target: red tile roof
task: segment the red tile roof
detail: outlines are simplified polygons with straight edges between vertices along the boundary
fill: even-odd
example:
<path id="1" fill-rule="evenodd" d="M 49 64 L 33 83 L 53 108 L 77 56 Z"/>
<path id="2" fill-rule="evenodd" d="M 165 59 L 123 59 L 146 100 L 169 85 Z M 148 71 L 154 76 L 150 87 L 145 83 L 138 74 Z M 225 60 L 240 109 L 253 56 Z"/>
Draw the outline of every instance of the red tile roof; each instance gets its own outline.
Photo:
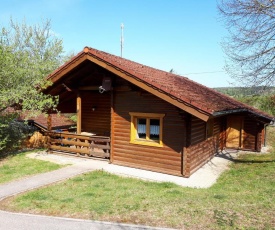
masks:
<path id="1" fill-rule="evenodd" d="M 58 129 L 68 128 L 74 126 L 76 126 L 76 123 L 71 120 L 67 117 L 62 114 L 51 114 L 52 124 L 52 128 L 53 130 Z M 33 121 L 35 125 L 43 129 L 43 130 L 47 130 L 47 116 L 46 116 L 43 114 L 37 115 L 39 116 L 31 117 L 27 116 L 23 114 L 22 113 L 18 119 L 19 120 L 24 120 Z"/>
<path id="2" fill-rule="evenodd" d="M 51 114 L 52 118 L 52 129 L 56 129 L 60 128 L 61 129 L 67 127 L 75 126 L 77 124 L 65 116 L 61 114 Z M 34 121 L 34 122 L 40 126 L 45 129 L 47 129 L 47 117 L 46 117 L 42 114 L 30 119 Z"/>
<path id="3" fill-rule="evenodd" d="M 3 112 L 4 116 L 6 114 L 14 114 L 18 117 L 16 119 L 19 121 L 25 121 L 23 120 L 32 121 L 41 128 L 46 130 L 47 128 L 47 116 L 44 114 L 40 114 L 34 117 L 31 117 L 29 113 L 25 111 L 26 112 L 22 112 L 22 110 L 16 110 L 16 109 L 12 107 L 7 107 Z M 71 127 L 76 126 L 76 123 L 63 114 L 51 114 L 52 120 L 52 129 L 58 129 L 67 128 Z"/>
<path id="4" fill-rule="evenodd" d="M 124 72 L 128 75 L 133 77 L 153 87 L 185 104 L 192 106 L 210 115 L 216 116 L 224 113 L 228 113 L 240 111 L 247 111 L 259 116 L 264 117 L 270 120 L 274 120 L 274 117 L 254 108 L 233 99 L 214 90 L 193 81 L 185 77 L 173 74 L 144 65 L 101 51 L 89 47 L 85 47 L 84 50 L 74 57 L 47 77 L 51 79 L 57 74 L 65 69 L 77 60 L 85 55 L 89 55 L 111 66 L 113 66 L 120 71 Z"/>

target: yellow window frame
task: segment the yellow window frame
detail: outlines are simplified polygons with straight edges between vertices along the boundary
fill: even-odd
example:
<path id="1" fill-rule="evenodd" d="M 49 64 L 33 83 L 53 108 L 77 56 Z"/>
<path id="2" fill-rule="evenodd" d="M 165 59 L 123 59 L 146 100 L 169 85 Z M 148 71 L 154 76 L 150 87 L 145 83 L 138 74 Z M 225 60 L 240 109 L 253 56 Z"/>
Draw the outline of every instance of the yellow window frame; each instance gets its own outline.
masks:
<path id="1" fill-rule="evenodd" d="M 163 119 L 165 115 L 166 114 L 150 113 L 146 113 L 130 112 L 131 120 L 131 130 L 130 143 L 135 144 L 151 146 L 159 147 L 163 147 L 163 141 L 162 143 L 163 135 Z M 153 140 L 150 139 L 150 119 L 159 119 L 160 123 L 159 134 L 159 141 L 157 142 Z M 146 119 L 146 139 L 141 139 L 137 138 L 137 120 L 139 119 Z"/>

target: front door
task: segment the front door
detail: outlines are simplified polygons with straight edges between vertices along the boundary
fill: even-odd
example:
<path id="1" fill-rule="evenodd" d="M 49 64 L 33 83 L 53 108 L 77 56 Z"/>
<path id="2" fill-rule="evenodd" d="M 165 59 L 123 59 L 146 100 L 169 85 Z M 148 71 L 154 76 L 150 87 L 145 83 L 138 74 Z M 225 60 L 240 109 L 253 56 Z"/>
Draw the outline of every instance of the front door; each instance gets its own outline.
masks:
<path id="1" fill-rule="evenodd" d="M 226 140 L 226 147 L 231 148 L 240 148 L 242 145 L 242 135 L 243 117 L 235 116 L 231 116 L 227 118 L 227 128 L 226 135 L 227 139 Z"/>

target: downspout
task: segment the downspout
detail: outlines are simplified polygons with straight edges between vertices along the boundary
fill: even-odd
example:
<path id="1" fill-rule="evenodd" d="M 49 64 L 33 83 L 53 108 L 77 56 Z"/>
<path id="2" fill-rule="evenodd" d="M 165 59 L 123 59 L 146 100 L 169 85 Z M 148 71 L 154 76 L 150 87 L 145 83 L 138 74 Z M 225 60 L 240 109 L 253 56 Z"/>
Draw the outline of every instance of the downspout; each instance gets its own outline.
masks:
<path id="1" fill-rule="evenodd" d="M 263 146 L 266 147 L 266 140 L 267 136 L 266 132 L 266 128 L 268 125 L 269 124 L 264 124 L 264 141 Z"/>

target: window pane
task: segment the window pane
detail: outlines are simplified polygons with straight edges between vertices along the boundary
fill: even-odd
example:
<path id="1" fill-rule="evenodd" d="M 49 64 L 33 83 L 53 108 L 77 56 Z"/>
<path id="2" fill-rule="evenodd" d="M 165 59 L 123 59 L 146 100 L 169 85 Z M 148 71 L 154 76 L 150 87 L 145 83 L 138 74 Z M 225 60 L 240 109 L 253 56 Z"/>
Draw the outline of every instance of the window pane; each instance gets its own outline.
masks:
<path id="1" fill-rule="evenodd" d="M 150 138 L 151 140 L 155 140 L 157 141 L 159 140 L 160 128 L 160 120 L 158 119 L 150 119 Z"/>
<path id="2" fill-rule="evenodd" d="M 138 118 L 137 121 L 137 138 L 146 139 L 146 119 L 140 118 Z"/>

